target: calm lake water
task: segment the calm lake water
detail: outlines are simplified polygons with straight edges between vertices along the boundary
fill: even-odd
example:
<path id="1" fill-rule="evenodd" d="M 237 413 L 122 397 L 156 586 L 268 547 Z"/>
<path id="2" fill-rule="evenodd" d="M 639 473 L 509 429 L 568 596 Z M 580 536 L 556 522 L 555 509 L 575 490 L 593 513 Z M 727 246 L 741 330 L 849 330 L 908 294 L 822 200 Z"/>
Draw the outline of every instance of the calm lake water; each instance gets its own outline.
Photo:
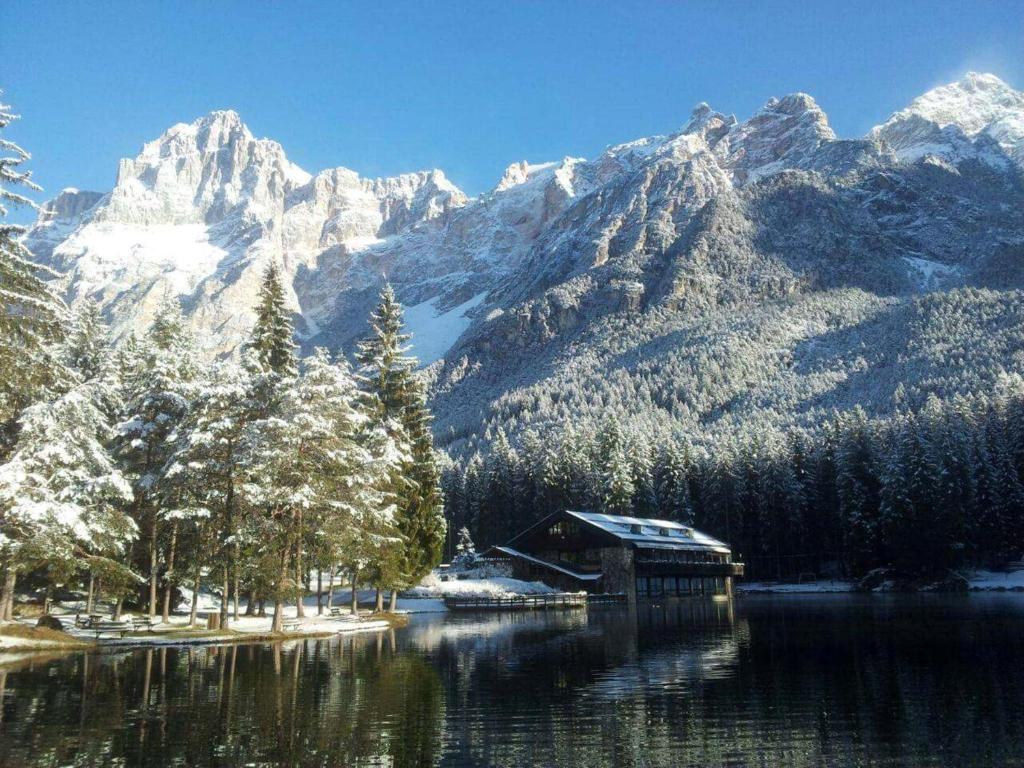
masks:
<path id="1" fill-rule="evenodd" d="M 619 608 L 544 615 L 417 616 L 409 627 L 392 633 L 269 645 L 162 649 L 43 658 L 0 672 L 4 692 L 0 740 L 0 766 L 479 766 L 866 766 L 1024 766 L 1024 595 L 985 596 L 758 596 L 726 602 L 687 601 L 642 607 L 634 614 Z"/>

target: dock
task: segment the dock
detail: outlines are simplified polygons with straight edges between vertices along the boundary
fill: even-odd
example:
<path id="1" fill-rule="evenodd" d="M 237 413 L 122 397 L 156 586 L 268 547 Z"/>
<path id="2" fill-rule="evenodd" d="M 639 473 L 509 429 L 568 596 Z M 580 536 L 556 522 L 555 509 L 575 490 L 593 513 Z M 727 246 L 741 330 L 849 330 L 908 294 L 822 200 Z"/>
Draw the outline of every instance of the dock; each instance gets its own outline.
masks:
<path id="1" fill-rule="evenodd" d="M 514 595 L 495 597 L 468 597 L 456 596 L 444 598 L 445 608 L 454 611 L 515 611 L 538 610 L 578 609 L 587 607 L 588 597 L 586 593 L 548 593 L 544 594 Z"/>

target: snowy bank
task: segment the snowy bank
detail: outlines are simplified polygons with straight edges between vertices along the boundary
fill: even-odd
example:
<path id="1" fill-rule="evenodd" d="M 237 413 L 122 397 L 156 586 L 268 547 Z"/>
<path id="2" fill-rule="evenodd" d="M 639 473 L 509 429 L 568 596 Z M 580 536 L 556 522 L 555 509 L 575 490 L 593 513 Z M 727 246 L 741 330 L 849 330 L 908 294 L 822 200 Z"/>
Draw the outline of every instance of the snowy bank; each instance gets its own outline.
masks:
<path id="1" fill-rule="evenodd" d="M 741 582 L 736 585 L 734 591 L 741 594 L 807 594 L 840 593 L 852 592 L 856 590 L 856 582 L 837 580 L 819 580 L 798 583 L 772 582 L 768 581 L 754 582 Z"/>
<path id="2" fill-rule="evenodd" d="M 289 629 L 283 632 L 272 632 L 273 616 L 264 617 L 240 615 L 238 619 L 230 619 L 227 630 L 207 630 L 205 626 L 189 627 L 188 616 L 173 615 L 166 624 L 158 619 L 151 629 L 141 629 L 119 636 L 115 633 L 99 633 L 74 626 L 74 613 L 58 608 L 51 614 L 65 625 L 64 633 L 34 627 L 36 618 L 27 618 L 0 626 L 0 652 L 33 649 L 43 650 L 71 647 L 212 644 L 236 642 L 259 642 L 310 637 L 326 637 L 338 634 L 383 631 L 406 619 L 393 617 L 387 618 L 364 611 L 355 617 L 345 610 L 337 616 L 317 615 L 315 606 L 302 618 L 297 618 L 295 606 L 284 608 L 284 619 Z M 140 614 L 124 613 L 123 620 Z"/>
<path id="3" fill-rule="evenodd" d="M 504 576 L 492 575 L 482 576 L 471 572 L 464 574 L 468 578 L 450 578 L 444 581 L 437 572 L 432 572 L 417 586 L 403 593 L 403 597 L 412 598 L 476 597 L 507 597 L 512 595 L 552 593 L 558 591 L 542 582 L 531 582 L 519 580 Z"/>
<path id="4" fill-rule="evenodd" d="M 994 571 L 982 570 L 974 571 L 968 574 L 969 591 L 1024 591 L 1024 568 L 1006 571 Z"/>

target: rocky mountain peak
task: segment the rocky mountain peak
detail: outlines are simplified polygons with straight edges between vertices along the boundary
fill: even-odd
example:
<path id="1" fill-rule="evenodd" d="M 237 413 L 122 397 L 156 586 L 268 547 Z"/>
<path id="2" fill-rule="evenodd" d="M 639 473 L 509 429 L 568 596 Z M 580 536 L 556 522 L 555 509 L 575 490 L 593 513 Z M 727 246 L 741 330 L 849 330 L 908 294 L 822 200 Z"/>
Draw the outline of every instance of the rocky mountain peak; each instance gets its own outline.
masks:
<path id="1" fill-rule="evenodd" d="M 174 223 L 214 223 L 232 215 L 244 215 L 257 220 L 267 220 L 279 213 L 286 193 L 310 180 L 309 174 L 288 161 L 280 144 L 269 139 L 256 139 L 235 111 L 220 109 L 191 122 L 174 125 L 155 140 L 145 144 L 137 158 L 121 160 L 117 182 L 108 202 L 96 213 L 102 220 L 149 224 Z"/>
<path id="2" fill-rule="evenodd" d="M 716 147 L 716 153 L 725 168 L 731 171 L 735 182 L 742 185 L 784 168 L 800 168 L 808 165 L 821 145 L 835 140 L 836 136 L 830 126 L 826 115 L 811 96 L 804 93 L 794 93 L 781 98 L 772 98 L 748 120 L 734 126 Z"/>
<path id="3" fill-rule="evenodd" d="M 913 161 L 930 154 L 953 163 L 966 159 L 977 159 L 1000 167 L 1011 161 L 1024 169 L 1024 92 L 1016 90 L 993 74 L 970 72 L 959 80 L 930 90 L 912 101 L 906 108 L 895 113 L 883 124 L 872 129 L 869 136 L 891 148 L 902 161 Z"/>
<path id="4" fill-rule="evenodd" d="M 966 136 L 975 136 L 994 122 L 1014 112 L 1024 112 L 1024 93 L 1017 91 L 993 74 L 970 72 L 960 80 L 931 90 L 912 101 L 908 107 L 890 118 L 890 123 L 895 118 L 912 114 L 925 118 L 942 128 L 948 125 L 956 125 Z"/>

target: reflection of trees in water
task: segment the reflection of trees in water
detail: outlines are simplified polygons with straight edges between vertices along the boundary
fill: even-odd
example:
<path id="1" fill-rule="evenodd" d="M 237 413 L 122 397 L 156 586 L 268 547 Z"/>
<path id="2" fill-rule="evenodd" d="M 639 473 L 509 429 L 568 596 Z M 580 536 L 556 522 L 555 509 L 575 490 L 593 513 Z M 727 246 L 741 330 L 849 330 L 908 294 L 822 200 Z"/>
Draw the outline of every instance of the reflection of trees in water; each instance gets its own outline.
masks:
<path id="1" fill-rule="evenodd" d="M 434 669 L 419 654 L 397 651 L 393 636 L 377 636 L 268 645 L 142 650 L 118 657 L 83 653 L 48 667 L 19 671 L 7 687 L 16 689 L 6 722 L 0 724 L 0 766 L 109 765 L 117 755 L 128 765 L 242 765 L 254 762 L 334 766 L 383 763 L 396 766 L 434 766 L 442 748 L 444 709 L 441 683 Z"/>
<path id="2" fill-rule="evenodd" d="M 302 640 L 271 646 L 144 650 L 118 654 L 78 654 L 8 671 L 5 716 L 0 724 L 0 767 L 76 765 L 279 765 L 614 766 L 746 765 L 841 766 L 860 764 L 1016 765 L 1024 751 L 1024 623 L 1018 597 L 1015 612 L 979 611 L 980 599 L 958 602 L 843 598 L 832 601 L 749 599 L 728 603 L 681 601 L 640 605 L 633 614 L 614 608 L 571 614 L 418 618 L 406 632 L 324 641 Z"/>

